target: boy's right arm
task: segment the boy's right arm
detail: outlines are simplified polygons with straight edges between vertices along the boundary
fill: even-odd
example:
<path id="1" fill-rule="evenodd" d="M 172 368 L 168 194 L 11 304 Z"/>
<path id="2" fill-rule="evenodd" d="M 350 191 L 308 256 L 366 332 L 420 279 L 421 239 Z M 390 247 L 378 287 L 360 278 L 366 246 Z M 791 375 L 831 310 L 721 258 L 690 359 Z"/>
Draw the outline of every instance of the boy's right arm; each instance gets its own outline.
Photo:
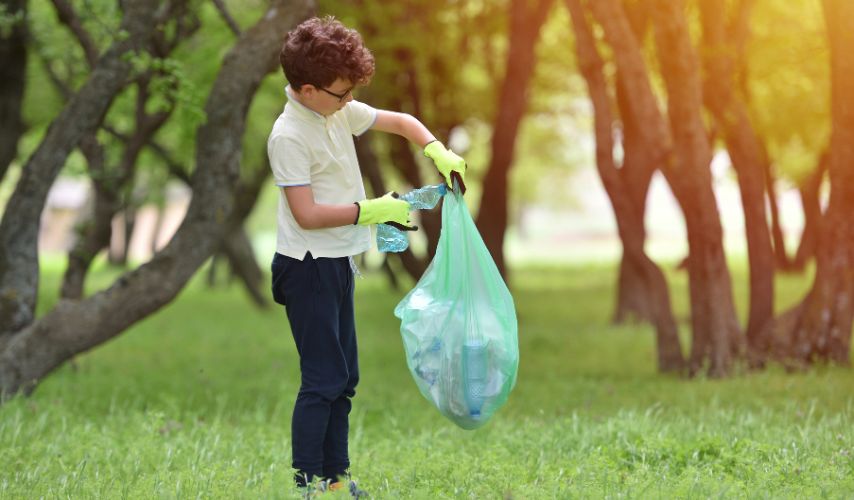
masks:
<path id="1" fill-rule="evenodd" d="M 410 205 L 405 201 L 401 200 L 389 193 L 382 197 L 345 205 L 319 204 L 315 203 L 312 190 L 310 185 L 282 187 L 292 213 L 300 227 L 307 230 L 345 226 L 352 224 L 370 225 L 380 223 L 392 223 L 401 230 L 413 230 L 409 218 Z"/>
<path id="2" fill-rule="evenodd" d="M 409 204 L 388 194 L 380 198 L 365 200 L 350 204 L 316 204 L 310 182 L 310 161 L 303 147 L 298 141 L 281 136 L 274 136 L 268 142 L 268 153 L 275 180 L 281 188 L 295 220 L 300 227 L 306 230 L 340 227 L 352 224 L 366 225 L 389 222 L 398 224 L 405 229 L 411 229 L 409 219 Z"/>
<path id="3" fill-rule="evenodd" d="M 310 184 L 299 186 L 290 186 L 282 188 L 292 213 L 297 223 L 304 229 L 317 229 L 346 226 L 355 223 L 359 208 L 354 204 L 338 205 L 316 204 Z"/>

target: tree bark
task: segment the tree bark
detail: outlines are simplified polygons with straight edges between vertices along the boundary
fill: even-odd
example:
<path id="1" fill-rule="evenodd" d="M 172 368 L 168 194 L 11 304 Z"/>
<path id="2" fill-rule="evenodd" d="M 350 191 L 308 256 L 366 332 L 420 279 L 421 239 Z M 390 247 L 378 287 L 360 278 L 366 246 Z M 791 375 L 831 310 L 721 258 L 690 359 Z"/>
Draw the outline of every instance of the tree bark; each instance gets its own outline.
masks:
<path id="1" fill-rule="evenodd" d="M 774 289 L 773 285 L 775 262 L 765 207 L 766 173 L 770 168 L 763 144 L 751 122 L 744 96 L 738 94 L 739 84 L 737 49 L 749 36 L 746 13 L 751 8 L 753 0 L 738 2 L 739 9 L 734 17 L 737 22 L 728 28 L 725 17 L 727 12 L 718 0 L 701 0 L 700 5 L 703 30 L 703 61 L 705 69 L 704 98 L 721 132 L 737 175 L 744 214 L 750 276 L 750 303 L 746 335 L 748 347 L 753 353 L 761 353 L 766 349 L 758 343 L 760 330 L 773 316 Z"/>
<path id="2" fill-rule="evenodd" d="M 99 54 L 99 50 L 93 39 L 85 29 L 82 22 L 77 15 L 73 7 L 68 0 L 52 0 L 58 18 L 62 24 L 66 25 L 79 44 L 90 68 L 96 67 Z"/>
<path id="3" fill-rule="evenodd" d="M 0 38 L 0 70 L 0 181 L 2 181 L 9 166 L 17 155 L 17 147 L 18 141 L 25 129 L 21 113 L 25 88 L 27 53 L 27 24 L 26 20 L 27 10 L 27 0 L 0 0 L 0 4 L 10 16 L 19 13 L 19 19 L 12 28 L 8 37 Z"/>
<path id="4" fill-rule="evenodd" d="M 24 167 L 21 177 L 7 205 L 16 209 L 6 211 L 0 223 L 0 336 L 18 330 L 33 321 L 38 285 L 38 267 L 37 244 L 41 213 L 49 189 L 70 152 L 86 134 L 90 134 L 100 125 L 113 99 L 124 85 L 133 65 L 124 55 L 146 48 L 155 29 L 154 12 L 157 2 L 153 0 L 127 0 L 122 26 L 129 36 L 116 40 L 99 61 L 88 80 L 69 102 L 48 129 L 44 138 Z"/>
<path id="5" fill-rule="evenodd" d="M 261 292 L 264 275 L 257 262 L 251 242 L 242 224 L 232 229 L 224 238 L 221 250 L 227 257 L 231 270 L 241 280 L 248 295 L 256 306 L 263 309 L 267 308 L 269 304 L 265 294 Z"/>
<path id="6" fill-rule="evenodd" d="M 771 236 L 775 262 L 775 269 L 783 271 L 791 271 L 792 263 L 787 253 L 780 217 L 777 191 L 775 186 L 776 180 L 771 167 L 771 163 L 767 155 L 767 148 L 764 148 L 765 166 L 766 194 L 771 217 Z"/>
<path id="7" fill-rule="evenodd" d="M 642 248 L 646 240 L 645 221 L 646 200 L 653 173 L 656 169 L 656 164 L 639 138 L 637 119 L 633 115 L 626 101 L 630 99 L 622 88 L 622 78 L 618 71 L 617 78 L 617 100 L 622 118 L 623 149 L 624 159 L 619 173 L 633 207 L 634 227 L 630 234 L 638 240 Z M 617 300 L 614 315 L 614 322 L 618 324 L 627 321 L 636 321 L 654 323 L 657 306 L 648 291 L 648 286 L 643 277 L 646 273 L 639 267 L 623 251 L 619 270 Z"/>
<path id="8" fill-rule="evenodd" d="M 616 91 L 617 105 L 621 119 L 623 161 L 619 172 L 637 218 L 632 234 L 639 238 L 641 247 L 644 245 L 646 234 L 644 221 L 647 195 L 653 174 L 658 166 L 643 142 L 640 129 L 643 125 L 634 114 L 629 102 L 631 96 L 627 93 L 624 82 L 625 76 L 618 69 Z M 644 281 L 645 270 L 634 264 L 635 260 L 630 259 L 624 251 L 621 258 L 618 282 L 617 302 L 614 315 L 614 322 L 619 324 L 628 320 L 655 323 L 657 306 L 648 291 L 648 284 Z M 646 6 L 642 3 L 633 4 L 624 2 L 630 26 L 638 42 L 641 46 L 649 25 Z"/>
<path id="9" fill-rule="evenodd" d="M 709 165 L 711 151 L 700 115 L 702 105 L 696 58 L 691 49 L 681 1 L 674 2 L 656 1 L 651 4 L 661 65 L 668 93 L 670 125 L 664 120 L 653 92 L 641 51 L 621 6 L 616 0 L 598 0 L 589 3 L 592 13 L 603 28 L 606 39 L 613 49 L 616 65 L 623 74 L 627 92 L 633 97 L 628 103 L 643 126 L 639 132 L 653 158 L 660 159 L 662 170 L 678 201 L 685 217 L 691 256 L 689 264 L 689 286 L 691 295 L 693 340 L 692 345 L 691 369 L 693 374 L 707 366 L 710 376 L 723 376 L 729 372 L 733 352 L 738 347 L 739 331 L 733 306 L 729 273 L 724 258 L 721 226 L 711 184 Z"/>
<path id="10" fill-rule="evenodd" d="M 804 300 L 800 314 L 788 339 L 788 356 L 801 363 L 829 361 L 845 365 L 850 364 L 850 349 L 854 311 L 854 32 L 850 28 L 850 19 L 854 18 L 854 4 L 846 0 L 823 0 L 830 47 L 831 61 L 831 92 L 832 128 L 828 163 L 831 191 L 827 210 L 820 227 L 815 278 L 812 288 Z"/>
<path id="11" fill-rule="evenodd" d="M 791 269 L 795 271 L 803 271 L 808 261 L 812 260 L 815 256 L 817 244 L 820 222 L 823 215 L 820 200 L 820 191 L 827 172 L 828 153 L 825 151 L 821 156 L 815 170 L 805 179 L 801 182 L 798 188 L 804 213 L 805 221 L 799 244 L 794 258 L 792 262 Z"/>
<path id="12" fill-rule="evenodd" d="M 419 73 L 415 66 L 414 59 L 411 49 L 403 48 L 395 52 L 397 61 L 405 70 L 405 94 L 393 101 L 394 109 L 404 109 L 409 106 L 413 115 L 417 117 L 423 117 L 423 107 L 421 103 L 421 92 L 419 86 Z M 406 181 L 415 188 L 420 188 L 426 183 L 422 178 L 418 164 L 413 154 L 410 143 L 404 138 L 397 136 L 391 137 L 390 154 L 392 163 L 401 173 Z M 441 228 L 441 204 L 433 211 L 419 211 L 421 221 L 420 229 L 424 231 L 427 241 L 427 256 L 425 260 L 424 267 L 433 259 L 438 241 Z M 450 127 L 448 123 L 437 123 L 433 128 L 439 137 L 446 134 Z M 443 75 L 450 79 L 446 71 L 433 74 L 433 78 L 441 80 Z M 437 170 L 433 178 L 438 181 L 440 177 Z M 413 12 L 408 15 L 417 16 L 421 13 Z M 445 117 L 451 113 L 440 113 L 440 116 Z M 441 70 L 446 70 L 446 65 L 440 65 Z M 407 106 L 405 106 L 403 96 L 405 96 Z M 412 276 L 417 280 L 420 276 Z"/>
<path id="13" fill-rule="evenodd" d="M 684 1 L 656 0 L 653 16 L 655 25 L 657 51 L 668 95 L 668 113 L 675 144 L 673 162 L 665 165 L 671 173 L 668 177 L 685 215 L 689 248 L 689 284 L 692 308 L 692 323 L 693 337 L 690 367 L 692 373 L 698 372 L 708 364 L 709 376 L 718 377 L 729 374 L 735 354 L 740 353 L 742 340 L 733 302 L 729 271 L 726 264 L 722 240 L 722 227 L 712 187 L 710 168 L 712 154 L 707 132 L 702 119 L 702 95 L 698 64 L 689 36 Z"/>
<path id="14" fill-rule="evenodd" d="M 265 163 L 262 167 L 255 170 L 254 174 L 247 179 L 242 179 L 238 184 L 235 195 L 235 205 L 230 220 L 229 226 L 223 238 L 221 250 L 227 258 L 230 268 L 242 282 L 247 293 L 256 305 L 260 308 L 266 308 L 269 304 L 265 294 L 261 292 L 261 286 L 265 275 L 258 264 L 250 239 L 244 227 L 246 221 L 256 204 L 262 188 L 267 182 L 271 174 L 270 165 Z"/>
<path id="15" fill-rule="evenodd" d="M 124 206 L 120 213 L 121 218 L 119 222 L 122 228 L 120 246 L 116 248 L 112 246 L 109 248 L 108 261 L 110 265 L 125 268 L 128 264 L 131 242 L 135 229 L 138 206 L 136 202 L 126 200 L 123 204 Z"/>
<path id="16" fill-rule="evenodd" d="M 85 278 L 92 261 L 100 250 L 109 244 L 112 233 L 112 218 L 120 206 L 120 195 L 102 180 L 105 174 L 104 151 L 94 134 L 83 138 L 79 147 L 86 159 L 92 181 L 94 201 L 91 216 L 78 227 L 78 239 L 68 255 L 68 263 L 60 290 L 60 297 L 71 299 L 80 299 L 83 294 Z"/>
<path id="17" fill-rule="evenodd" d="M 234 187 L 237 183 L 246 115 L 251 100 L 264 76 L 275 68 L 282 40 L 286 31 L 313 13 L 314 5 L 308 1 L 278 0 L 256 25 L 244 34 L 226 56 L 206 103 L 207 120 L 197 132 L 196 170 L 192 176 L 193 198 L 184 221 L 169 244 L 149 262 L 122 276 L 109 288 L 80 301 L 60 300 L 54 309 L 0 344 L 0 394 L 9 395 L 22 391 L 30 392 L 41 379 L 72 356 L 96 346 L 118 335 L 128 327 L 171 301 L 218 246 L 234 209 L 235 198 Z"/>
<path id="18" fill-rule="evenodd" d="M 676 323 L 672 314 L 667 286 L 662 272 L 644 252 L 643 218 L 637 210 L 628 185 L 621 176 L 613 157 L 613 142 L 612 135 L 614 118 L 611 108 L 610 98 L 603 72 L 604 63 L 597 51 L 592 33 L 579 0 L 566 0 L 576 34 L 576 46 L 581 71 L 586 80 L 593 105 L 596 142 L 596 163 L 599 174 L 615 212 L 625 257 L 639 274 L 638 280 L 645 285 L 652 307 L 652 314 L 657 336 L 658 367 L 661 372 L 680 372 L 684 364 Z"/>
<path id="19" fill-rule="evenodd" d="M 509 195 L 508 182 L 509 172 L 513 161 L 517 132 L 528 102 L 528 86 L 535 66 L 535 49 L 541 27 L 552 5 L 552 0 L 539 0 L 532 2 L 525 0 L 512 0 L 510 6 L 510 29 L 505 76 L 501 87 L 491 143 L 491 159 L 483 184 L 483 195 L 476 221 L 479 230 L 501 274 L 507 281 L 507 276 L 503 248 L 508 218 L 507 200 Z"/>

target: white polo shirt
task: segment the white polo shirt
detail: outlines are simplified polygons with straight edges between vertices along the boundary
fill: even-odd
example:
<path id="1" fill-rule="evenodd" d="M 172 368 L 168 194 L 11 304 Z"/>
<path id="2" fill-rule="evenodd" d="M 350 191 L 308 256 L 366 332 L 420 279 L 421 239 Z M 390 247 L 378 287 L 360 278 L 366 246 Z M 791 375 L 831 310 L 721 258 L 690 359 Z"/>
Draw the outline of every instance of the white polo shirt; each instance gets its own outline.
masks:
<path id="1" fill-rule="evenodd" d="M 310 185 L 317 204 L 348 204 L 362 200 L 366 197 L 353 139 L 368 130 L 375 123 L 377 111 L 369 105 L 352 100 L 339 111 L 326 117 L 309 109 L 293 98 L 290 87 L 285 89 L 289 99 L 273 126 L 267 145 L 269 159 L 276 185 L 280 187 Z M 368 226 L 350 225 L 341 227 L 307 230 L 300 227 L 292 213 L 282 189 L 279 189 L 277 252 L 302 261 L 307 251 L 314 257 L 342 257 L 358 255 L 371 247 L 371 232 Z"/>

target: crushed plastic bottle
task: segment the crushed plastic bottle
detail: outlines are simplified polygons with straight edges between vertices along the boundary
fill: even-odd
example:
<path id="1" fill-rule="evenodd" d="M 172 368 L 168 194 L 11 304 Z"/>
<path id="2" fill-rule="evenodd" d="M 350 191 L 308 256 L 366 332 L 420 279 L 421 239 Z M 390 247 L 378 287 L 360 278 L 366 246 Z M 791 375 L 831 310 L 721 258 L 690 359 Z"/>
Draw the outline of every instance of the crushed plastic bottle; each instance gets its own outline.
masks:
<path id="1" fill-rule="evenodd" d="M 436 382 L 441 368 L 442 356 L 442 343 L 440 338 L 434 336 L 424 348 L 417 351 L 413 357 L 413 365 L 416 372 L 431 388 Z"/>
<path id="2" fill-rule="evenodd" d="M 411 208 L 419 210 L 430 209 L 434 208 L 442 197 L 447 193 L 447 187 L 443 184 L 438 185 L 429 185 L 409 192 L 399 197 L 410 204 Z M 377 247 L 380 252 L 393 252 L 397 253 L 402 252 L 408 248 L 409 244 L 408 238 L 404 232 L 386 224 L 377 224 Z"/>

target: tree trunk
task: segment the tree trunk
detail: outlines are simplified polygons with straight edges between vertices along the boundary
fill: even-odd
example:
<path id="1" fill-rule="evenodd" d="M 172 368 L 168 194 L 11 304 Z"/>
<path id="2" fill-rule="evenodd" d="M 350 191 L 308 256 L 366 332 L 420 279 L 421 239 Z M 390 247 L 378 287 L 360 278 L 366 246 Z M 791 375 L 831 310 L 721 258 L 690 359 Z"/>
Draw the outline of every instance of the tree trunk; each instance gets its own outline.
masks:
<path id="1" fill-rule="evenodd" d="M 406 76 L 405 81 L 406 91 L 402 96 L 392 101 L 393 109 L 401 109 L 410 108 L 411 113 L 417 117 L 423 116 L 423 108 L 421 104 L 421 93 L 419 87 L 419 73 L 415 67 L 414 58 L 411 50 L 407 48 L 402 48 L 395 53 L 397 62 L 404 70 Z M 390 140 L 390 155 L 392 163 L 401 173 L 406 181 L 415 188 L 421 187 L 426 183 L 422 178 L 418 164 L 414 157 L 409 141 L 402 137 L 392 136 Z M 420 229 L 424 231 L 427 241 L 427 256 L 425 260 L 425 267 L 433 258 L 438 241 L 441 227 L 441 203 L 436 209 L 429 211 L 420 211 L 421 224 Z M 440 138 L 446 127 L 444 123 L 432 127 L 434 131 Z M 436 170 L 431 180 L 439 181 L 441 177 Z M 444 71 L 438 74 L 439 79 L 448 72 Z M 421 15 L 417 12 L 412 12 L 408 15 Z M 444 69 L 447 65 L 440 65 L 439 68 Z M 421 276 L 414 276 L 415 280 Z M 433 77 L 438 78 L 435 73 Z"/>
<path id="2" fill-rule="evenodd" d="M 85 135 L 93 133 L 101 123 L 113 99 L 124 86 L 133 64 L 125 55 L 131 52 L 144 49 L 149 43 L 155 27 L 154 14 L 157 2 L 153 0 L 129 0 L 124 4 L 126 9 L 121 28 L 129 34 L 117 40 L 99 61 L 88 80 L 72 98 L 48 129 L 44 138 L 26 164 L 16 188 L 7 206 L 15 206 L 15 211 L 6 211 L 0 223 L 0 336 L 19 330 L 33 321 L 38 287 L 38 266 L 37 243 L 41 214 L 49 189 L 70 152 Z"/>
<path id="3" fill-rule="evenodd" d="M 766 192 L 771 218 L 771 236 L 773 244 L 774 259 L 776 269 L 783 271 L 789 271 L 793 264 L 789 258 L 781 225 L 777 191 L 775 185 L 776 181 L 771 168 L 771 163 L 767 158 L 767 148 L 765 151 L 765 170 Z"/>
<path id="4" fill-rule="evenodd" d="M 119 222 L 122 228 L 121 239 L 120 244 L 117 249 L 111 246 L 108 257 L 108 261 L 112 266 L 121 267 L 126 267 L 128 263 L 131 243 L 135 227 L 138 206 L 132 203 L 126 204 L 119 214 L 120 218 Z"/>
<path id="5" fill-rule="evenodd" d="M 625 257 L 639 273 L 638 280 L 646 287 L 652 306 L 652 314 L 657 336 L 658 367 L 661 372 L 682 371 L 684 364 L 677 328 L 672 314 L 666 282 L 660 270 L 646 255 L 643 248 L 644 237 L 642 216 L 638 214 L 627 184 L 620 174 L 614 161 L 612 132 L 613 118 L 608 90 L 603 71 L 604 64 L 596 48 L 592 32 L 579 0 L 565 0 L 571 15 L 576 35 L 576 45 L 581 72 L 586 79 L 594 110 L 597 168 L 616 215 L 620 236 L 623 243 Z"/>
<path id="6" fill-rule="evenodd" d="M 192 179 L 194 194 L 187 215 L 170 243 L 149 262 L 122 276 L 109 288 L 80 301 L 60 300 L 56 307 L 0 345 L 0 394 L 9 395 L 22 391 L 29 392 L 46 375 L 72 356 L 103 343 L 171 301 L 219 245 L 233 213 L 246 116 L 252 98 L 265 75 L 274 70 L 285 32 L 313 13 L 314 5 L 307 1 L 278 0 L 256 25 L 245 33 L 227 55 L 211 91 L 205 108 L 207 119 L 197 132 L 196 166 Z"/>
<path id="7" fill-rule="evenodd" d="M 509 195 L 508 184 L 509 172 L 513 161 L 517 132 L 528 102 L 528 86 L 535 66 L 535 49 L 541 27 L 552 5 L 552 0 L 539 0 L 532 2 L 525 0 L 512 0 L 510 6 L 510 29 L 505 76 L 502 83 L 491 143 L 491 159 L 483 184 L 483 195 L 476 221 L 479 230 L 502 276 L 507 279 L 503 247 L 508 218 L 507 200 Z"/>
<path id="8" fill-rule="evenodd" d="M 797 271 L 803 271 L 808 261 L 814 258 L 816 251 L 820 222 L 822 217 L 822 210 L 820 200 L 820 190 L 827 171 L 828 153 L 824 152 L 821 156 L 815 171 L 802 181 L 799 187 L 799 191 L 805 218 L 805 222 L 796 254 L 793 260 L 791 268 Z"/>
<path id="9" fill-rule="evenodd" d="M 689 284 L 692 308 L 693 339 L 690 366 L 692 373 L 698 372 L 708 364 L 708 374 L 716 377 L 728 375 L 735 355 L 741 350 L 741 335 L 734 308 L 729 271 L 726 264 L 722 241 L 722 227 L 712 187 L 710 168 L 712 153 L 702 117 L 702 95 L 698 64 L 689 37 L 684 1 L 656 0 L 653 15 L 655 27 L 657 51 L 668 94 L 668 113 L 674 138 L 674 161 L 666 165 L 667 176 L 685 214 L 689 248 Z"/>
<path id="10" fill-rule="evenodd" d="M 223 238 L 222 251 L 227 257 L 231 270 L 242 282 L 247 293 L 257 307 L 264 309 L 270 306 L 265 294 L 260 291 L 264 279 L 264 275 L 257 262 L 251 242 L 242 224 L 238 225 Z"/>
<path id="11" fill-rule="evenodd" d="M 70 299 L 80 299 L 83 295 L 85 278 L 93 260 L 102 249 L 109 245 L 112 234 L 112 220 L 120 205 L 120 199 L 117 192 L 109 188 L 109 183 L 104 182 L 103 177 L 105 173 L 103 149 L 94 134 L 84 138 L 81 142 L 80 148 L 86 158 L 92 181 L 94 201 L 92 215 L 78 227 L 78 239 L 68 255 L 68 263 L 60 290 L 60 297 Z"/>
<path id="12" fill-rule="evenodd" d="M 704 97 L 722 135 L 737 175 L 744 215 L 750 274 L 750 305 L 746 334 L 748 347 L 754 352 L 763 352 L 765 348 L 757 344 L 761 328 L 773 317 L 774 279 L 774 253 L 771 242 L 765 208 L 766 171 L 770 170 L 764 147 L 751 122 L 744 97 L 736 92 L 739 88 L 738 61 L 733 57 L 739 45 L 749 37 L 748 15 L 738 11 L 733 18 L 744 23 L 728 27 L 725 22 L 726 10 L 717 0 L 700 0 L 703 30 L 703 59 L 705 70 Z M 738 3 L 745 13 L 749 10 L 752 1 Z"/>
<path id="13" fill-rule="evenodd" d="M 854 311 L 854 32 L 849 27 L 850 19 L 854 18 L 854 4 L 847 0 L 823 0 L 830 44 L 831 64 L 831 90 L 832 128 L 828 164 L 831 189 L 828 208 L 820 227 L 815 280 L 811 290 L 804 300 L 802 310 L 789 337 L 788 356 L 802 363 L 829 361 L 846 365 L 850 364 L 850 349 Z"/>
<path id="14" fill-rule="evenodd" d="M 265 163 L 261 168 L 257 168 L 249 179 L 244 179 L 239 182 L 235 194 L 235 205 L 230 220 L 229 227 L 224 235 L 221 250 L 227 258 L 231 270 L 242 282 L 246 291 L 258 308 L 265 308 L 269 305 L 265 294 L 261 292 L 264 275 L 256 259 L 252 245 L 244 226 L 247 219 L 256 205 L 261 189 L 267 182 L 271 174 L 270 165 Z"/>
<path id="15" fill-rule="evenodd" d="M 691 255 L 689 266 L 693 334 L 691 368 L 695 373 L 708 364 L 709 375 L 724 376 L 730 368 L 733 352 L 738 345 L 739 331 L 732 300 L 729 272 L 725 262 L 722 243 L 722 230 L 712 189 L 709 168 L 711 152 L 701 118 L 701 93 L 696 61 L 688 37 L 682 2 L 653 2 L 653 16 L 662 69 L 669 97 L 670 127 L 659 111 L 639 45 L 634 37 L 622 8 L 616 0 L 598 0 L 589 3 L 591 11 L 602 26 L 607 40 L 613 51 L 617 67 L 624 75 L 625 88 L 632 97 L 629 103 L 639 122 L 644 124 L 640 132 L 653 158 L 661 158 L 662 171 L 668 181 L 685 216 Z"/>
<path id="16" fill-rule="evenodd" d="M 26 42 L 27 36 L 27 0 L 0 0 L 0 5 L 7 15 L 16 15 L 20 16 L 10 31 L 8 36 L 0 37 L 0 58 L 3 62 L 0 66 L 0 181 L 1 183 L 10 164 L 16 158 L 18 140 L 25 130 L 25 126 L 22 120 L 21 109 L 25 89 L 27 50 Z"/>
<path id="17" fill-rule="evenodd" d="M 625 76 L 618 69 L 616 90 L 617 104 L 621 118 L 622 132 L 623 162 L 619 172 L 637 218 L 634 234 L 640 239 L 639 244 L 643 247 L 646 236 L 644 221 L 647 195 L 653 174 L 657 168 L 656 160 L 650 153 L 640 134 L 640 127 L 644 125 L 634 114 L 629 102 L 631 96 L 627 93 L 624 82 Z M 628 320 L 647 322 L 654 324 L 658 307 L 648 292 L 648 285 L 642 277 L 647 273 L 623 252 L 621 259 L 618 282 L 617 304 L 614 315 L 614 322 L 618 324 Z M 648 25 L 648 16 L 644 5 L 624 3 L 632 31 L 639 44 L 643 44 Z"/>

